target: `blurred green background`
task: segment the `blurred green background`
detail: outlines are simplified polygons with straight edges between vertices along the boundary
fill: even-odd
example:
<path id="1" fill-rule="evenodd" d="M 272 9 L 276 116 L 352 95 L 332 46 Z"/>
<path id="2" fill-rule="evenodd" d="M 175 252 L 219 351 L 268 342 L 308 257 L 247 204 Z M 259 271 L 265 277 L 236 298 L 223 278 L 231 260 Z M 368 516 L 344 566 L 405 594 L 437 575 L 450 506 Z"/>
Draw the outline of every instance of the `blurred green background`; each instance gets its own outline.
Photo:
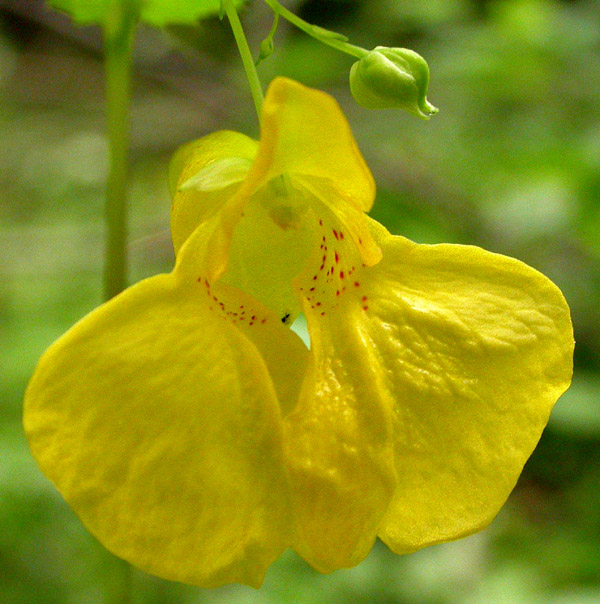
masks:
<path id="1" fill-rule="evenodd" d="M 420 242 L 466 242 L 520 258 L 548 275 L 561 287 L 571 306 L 577 344 L 574 384 L 558 403 L 547 430 L 504 509 L 488 529 L 472 537 L 398 558 L 380 543 L 359 567 L 327 576 L 318 575 L 291 551 L 272 566 L 260 591 L 236 585 L 210 591 L 163 581 L 134 572 L 134 603 L 338 604 L 599 604 L 600 591 L 600 3 L 592 0 L 284 0 L 284 4 L 311 22 L 343 32 L 358 46 L 407 46 L 427 57 L 432 74 L 429 98 L 442 111 L 428 123 L 393 111 L 368 112 L 352 103 L 346 79 L 352 60 L 282 24 L 276 38 L 276 53 L 259 67 L 265 83 L 278 73 L 329 91 L 340 101 L 379 186 L 373 215 L 391 230 Z M 100 37 L 96 28 L 77 28 L 36 0 L 0 0 L 0 208 L 0 604 L 107 604 L 119 601 L 124 567 L 90 537 L 32 461 L 20 425 L 23 390 L 42 351 L 75 321 L 101 302 L 102 206 L 107 167 Z M 131 281 L 170 269 L 173 259 L 168 227 L 167 161 L 177 145 L 216 129 L 232 128 L 257 136 L 255 113 L 228 26 L 214 19 L 192 28 L 138 29 L 132 121 L 132 164 L 130 234 Z M 242 15 L 254 50 L 270 28 L 271 17 L 264 3 L 254 0 Z"/>

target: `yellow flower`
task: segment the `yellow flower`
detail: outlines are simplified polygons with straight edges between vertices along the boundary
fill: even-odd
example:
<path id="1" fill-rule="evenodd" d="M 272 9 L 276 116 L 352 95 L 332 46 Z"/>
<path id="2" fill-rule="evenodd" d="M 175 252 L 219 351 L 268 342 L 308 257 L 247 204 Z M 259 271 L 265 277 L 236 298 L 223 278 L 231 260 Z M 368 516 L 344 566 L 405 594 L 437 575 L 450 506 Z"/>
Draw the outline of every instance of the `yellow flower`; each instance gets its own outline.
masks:
<path id="1" fill-rule="evenodd" d="M 33 452 L 41 466 L 93 534 L 110 550 L 153 574 L 208 587 L 235 581 L 259 586 L 268 566 L 288 547 L 293 547 L 315 568 L 324 573 L 361 562 L 378 536 L 396 553 L 407 553 L 428 545 L 468 535 L 486 526 L 504 503 L 546 423 L 553 404 L 571 381 L 573 339 L 568 307 L 559 290 L 544 276 L 519 261 L 465 245 L 419 245 L 391 234 L 366 216 L 374 197 L 374 183 L 337 104 L 328 96 L 285 79 L 276 79 L 265 100 L 260 144 L 235 132 L 217 132 L 182 148 L 172 163 L 172 229 L 177 258 L 173 272 L 141 281 L 84 318 L 46 351 L 27 390 L 24 422 Z M 310 352 L 287 326 L 302 311 L 306 315 L 311 341 Z"/>

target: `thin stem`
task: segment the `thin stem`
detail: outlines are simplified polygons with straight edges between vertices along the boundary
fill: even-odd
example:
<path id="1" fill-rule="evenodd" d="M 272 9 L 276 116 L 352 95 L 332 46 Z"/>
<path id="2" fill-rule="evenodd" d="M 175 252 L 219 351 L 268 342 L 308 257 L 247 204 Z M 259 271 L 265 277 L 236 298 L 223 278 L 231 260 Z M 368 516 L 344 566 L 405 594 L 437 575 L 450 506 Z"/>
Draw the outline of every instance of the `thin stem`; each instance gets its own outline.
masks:
<path id="1" fill-rule="evenodd" d="M 264 0 L 274 12 L 284 18 L 307 34 L 323 43 L 360 59 L 370 52 L 358 46 L 356 46 L 335 37 L 333 33 L 311 24 L 303 20 L 283 6 L 276 0 Z"/>
<path id="2" fill-rule="evenodd" d="M 261 117 L 262 105 L 264 98 L 262 88 L 253 58 L 238 15 L 232 0 L 222 0 L 224 8 L 231 26 L 239 51 L 250 88 L 259 121 Z"/>
<path id="3" fill-rule="evenodd" d="M 127 193 L 129 126 L 132 50 L 135 26 L 137 19 L 137 3 L 118 2 L 114 0 L 109 19 L 105 22 L 104 33 L 106 90 L 106 105 L 110 162 L 105 208 L 106 230 L 106 241 L 104 275 L 104 300 L 112 298 L 126 287 L 126 274 L 127 270 L 126 251 L 127 223 Z"/>
<path id="4" fill-rule="evenodd" d="M 104 24 L 105 73 L 106 89 L 106 107 L 110 165 L 107 186 L 105 209 L 106 235 L 104 272 L 104 299 L 107 301 L 125 289 L 127 281 L 126 241 L 127 237 L 127 190 L 129 147 L 129 121 L 131 86 L 131 71 L 134 34 L 139 12 L 139 0 L 112 0 L 108 18 Z M 131 604 L 133 600 L 133 569 L 129 563 L 119 559 L 118 566 L 121 577 L 114 596 L 115 604 Z"/>

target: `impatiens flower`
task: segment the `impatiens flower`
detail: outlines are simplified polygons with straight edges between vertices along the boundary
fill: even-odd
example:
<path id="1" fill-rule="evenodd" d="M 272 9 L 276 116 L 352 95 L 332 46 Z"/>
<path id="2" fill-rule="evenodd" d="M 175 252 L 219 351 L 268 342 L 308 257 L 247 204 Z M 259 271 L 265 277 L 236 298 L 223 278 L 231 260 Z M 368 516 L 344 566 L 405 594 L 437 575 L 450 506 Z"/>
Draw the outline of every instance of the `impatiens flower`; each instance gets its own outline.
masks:
<path id="1" fill-rule="evenodd" d="M 177 257 L 174 272 L 143 280 L 88 315 L 49 348 L 41 360 L 26 394 L 25 427 L 36 459 L 92 533 L 110 550 L 152 574 L 209 587 L 235 581 L 259 586 L 269 565 L 290 546 L 322 573 L 361 562 L 378 536 L 397 554 L 464 536 L 485 527 L 502 506 L 539 438 L 554 404 L 571 380 L 573 339 L 568 307 L 559 290 L 547 278 L 521 262 L 471 246 L 418 244 L 391 234 L 365 215 L 374 200 L 375 184 L 334 99 L 286 79 L 276 79 L 270 87 L 263 108 L 261 142 L 224 130 L 189 144 L 177 153 L 172 163 L 172 234 Z M 309 351 L 289 326 L 301 311 L 306 315 L 311 342 Z"/>

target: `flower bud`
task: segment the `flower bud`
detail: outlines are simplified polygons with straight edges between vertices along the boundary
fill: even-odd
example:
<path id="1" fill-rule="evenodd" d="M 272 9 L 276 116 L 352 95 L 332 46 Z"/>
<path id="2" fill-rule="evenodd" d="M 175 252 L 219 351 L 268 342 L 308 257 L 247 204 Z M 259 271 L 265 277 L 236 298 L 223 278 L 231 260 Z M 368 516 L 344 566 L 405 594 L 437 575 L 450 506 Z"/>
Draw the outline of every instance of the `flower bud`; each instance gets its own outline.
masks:
<path id="1" fill-rule="evenodd" d="M 402 48 L 389 48 L 379 46 L 367 54 L 352 66 L 350 74 L 350 86 L 352 94 L 358 104 L 369 109 L 400 108 L 425 120 L 439 111 L 427 101 L 426 97 L 429 81 L 429 69 L 425 60 L 414 51 Z"/>

